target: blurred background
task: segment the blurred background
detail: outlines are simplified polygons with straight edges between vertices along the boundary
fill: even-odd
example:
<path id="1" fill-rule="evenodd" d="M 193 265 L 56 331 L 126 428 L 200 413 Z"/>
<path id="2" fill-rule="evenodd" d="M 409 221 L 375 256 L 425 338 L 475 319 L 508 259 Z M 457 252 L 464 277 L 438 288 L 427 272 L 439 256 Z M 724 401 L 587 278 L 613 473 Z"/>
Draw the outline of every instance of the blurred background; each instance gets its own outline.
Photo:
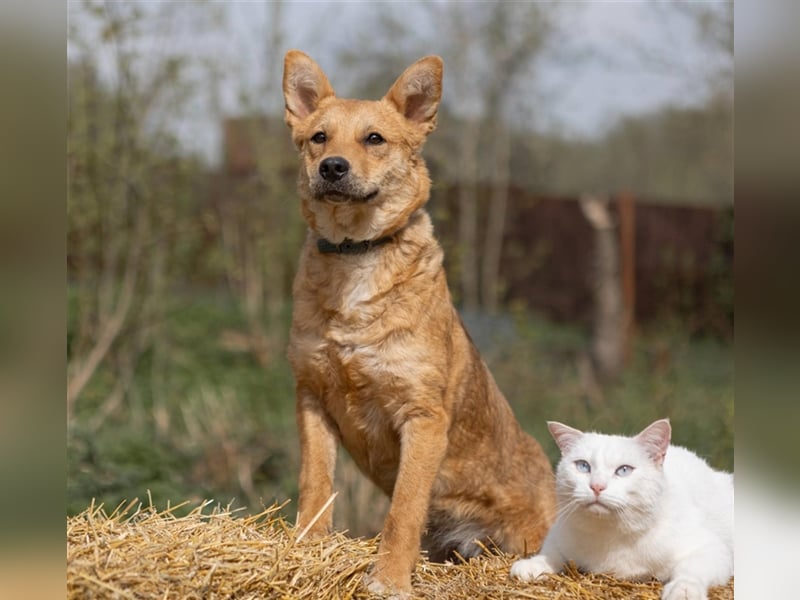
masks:
<path id="1" fill-rule="evenodd" d="M 208 498 L 253 510 L 296 497 L 299 451 L 294 423 L 293 380 L 285 355 L 291 308 L 290 288 L 305 230 L 294 189 L 298 159 L 283 121 L 282 62 L 286 49 L 301 48 L 320 63 L 340 96 L 379 98 L 408 64 L 429 53 L 445 59 L 444 93 L 438 123 L 424 150 L 434 184 L 428 208 L 445 251 L 450 288 L 469 330 L 524 428 L 539 439 L 554 462 L 559 458 L 544 423 L 553 418 L 578 427 L 633 434 L 660 416 L 672 418 L 674 443 L 691 447 L 717 468 L 733 469 L 733 1 L 712 2 L 592 3 L 362 3 L 70 2 L 68 6 L 67 405 L 67 513 L 80 513 L 94 498 L 111 509 L 124 500 L 151 498 L 158 507 Z M 337 473 L 336 523 L 358 535 L 379 531 L 386 503 L 343 455 Z"/>

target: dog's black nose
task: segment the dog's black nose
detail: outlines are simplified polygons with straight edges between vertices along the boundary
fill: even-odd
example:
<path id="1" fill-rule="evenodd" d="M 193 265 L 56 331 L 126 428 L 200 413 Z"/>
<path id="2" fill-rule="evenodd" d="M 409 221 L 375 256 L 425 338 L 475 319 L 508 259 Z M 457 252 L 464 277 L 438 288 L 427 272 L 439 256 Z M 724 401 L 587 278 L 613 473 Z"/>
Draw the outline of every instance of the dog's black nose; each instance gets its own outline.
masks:
<path id="1" fill-rule="evenodd" d="M 349 163 L 345 158 L 338 156 L 325 158 L 319 165 L 319 172 L 323 179 L 333 182 L 342 179 L 349 171 L 350 167 Z"/>

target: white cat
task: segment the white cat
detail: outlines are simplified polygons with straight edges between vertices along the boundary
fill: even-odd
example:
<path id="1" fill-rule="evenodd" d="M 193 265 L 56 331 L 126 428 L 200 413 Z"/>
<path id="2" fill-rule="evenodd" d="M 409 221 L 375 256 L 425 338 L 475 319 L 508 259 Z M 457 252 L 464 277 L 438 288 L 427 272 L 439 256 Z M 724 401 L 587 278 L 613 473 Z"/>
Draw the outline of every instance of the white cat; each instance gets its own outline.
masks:
<path id="1" fill-rule="evenodd" d="M 626 579 L 648 579 L 654 577 L 665 583 L 662 600 L 706 600 L 708 587 L 726 583 L 733 574 L 734 488 L 732 474 L 713 470 L 705 461 L 687 449 L 670 445 L 671 428 L 667 418 L 653 423 L 635 437 L 586 433 L 556 422 L 548 422 L 548 427 L 562 454 L 556 474 L 559 514 L 538 555 L 516 561 L 511 567 L 511 576 L 526 581 L 560 570 L 571 560 L 582 570 L 609 574 Z"/>

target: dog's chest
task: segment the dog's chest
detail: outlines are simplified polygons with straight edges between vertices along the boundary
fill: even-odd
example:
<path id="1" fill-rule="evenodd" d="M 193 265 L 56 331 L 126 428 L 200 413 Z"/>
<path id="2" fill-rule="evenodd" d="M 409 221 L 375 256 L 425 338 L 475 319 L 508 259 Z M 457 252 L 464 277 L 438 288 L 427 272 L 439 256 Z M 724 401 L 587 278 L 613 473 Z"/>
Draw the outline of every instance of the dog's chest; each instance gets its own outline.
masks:
<path id="1" fill-rule="evenodd" d="M 304 379 L 313 381 L 319 398 L 327 411 L 338 421 L 357 421 L 360 427 L 369 430 L 380 429 L 386 426 L 384 406 L 389 398 L 397 393 L 397 365 L 393 357 L 392 343 L 384 339 L 379 341 L 369 340 L 369 331 L 331 326 L 322 335 L 312 333 L 296 336 L 293 340 L 295 369 Z"/>

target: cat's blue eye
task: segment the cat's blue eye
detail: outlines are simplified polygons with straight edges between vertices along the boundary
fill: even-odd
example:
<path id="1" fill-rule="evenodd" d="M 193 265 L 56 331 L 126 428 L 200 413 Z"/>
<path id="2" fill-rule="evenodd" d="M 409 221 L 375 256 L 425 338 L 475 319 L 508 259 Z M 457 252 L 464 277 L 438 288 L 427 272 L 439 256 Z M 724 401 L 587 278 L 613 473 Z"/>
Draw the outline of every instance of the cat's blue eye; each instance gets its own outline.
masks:
<path id="1" fill-rule="evenodd" d="M 577 470 L 582 473 L 587 473 L 591 472 L 591 467 L 587 461 L 583 460 L 578 460 L 574 462 L 574 463 Z"/>
<path id="2" fill-rule="evenodd" d="M 617 476 L 624 477 L 629 475 L 634 471 L 634 467 L 627 465 L 622 465 L 616 469 L 615 473 Z"/>

